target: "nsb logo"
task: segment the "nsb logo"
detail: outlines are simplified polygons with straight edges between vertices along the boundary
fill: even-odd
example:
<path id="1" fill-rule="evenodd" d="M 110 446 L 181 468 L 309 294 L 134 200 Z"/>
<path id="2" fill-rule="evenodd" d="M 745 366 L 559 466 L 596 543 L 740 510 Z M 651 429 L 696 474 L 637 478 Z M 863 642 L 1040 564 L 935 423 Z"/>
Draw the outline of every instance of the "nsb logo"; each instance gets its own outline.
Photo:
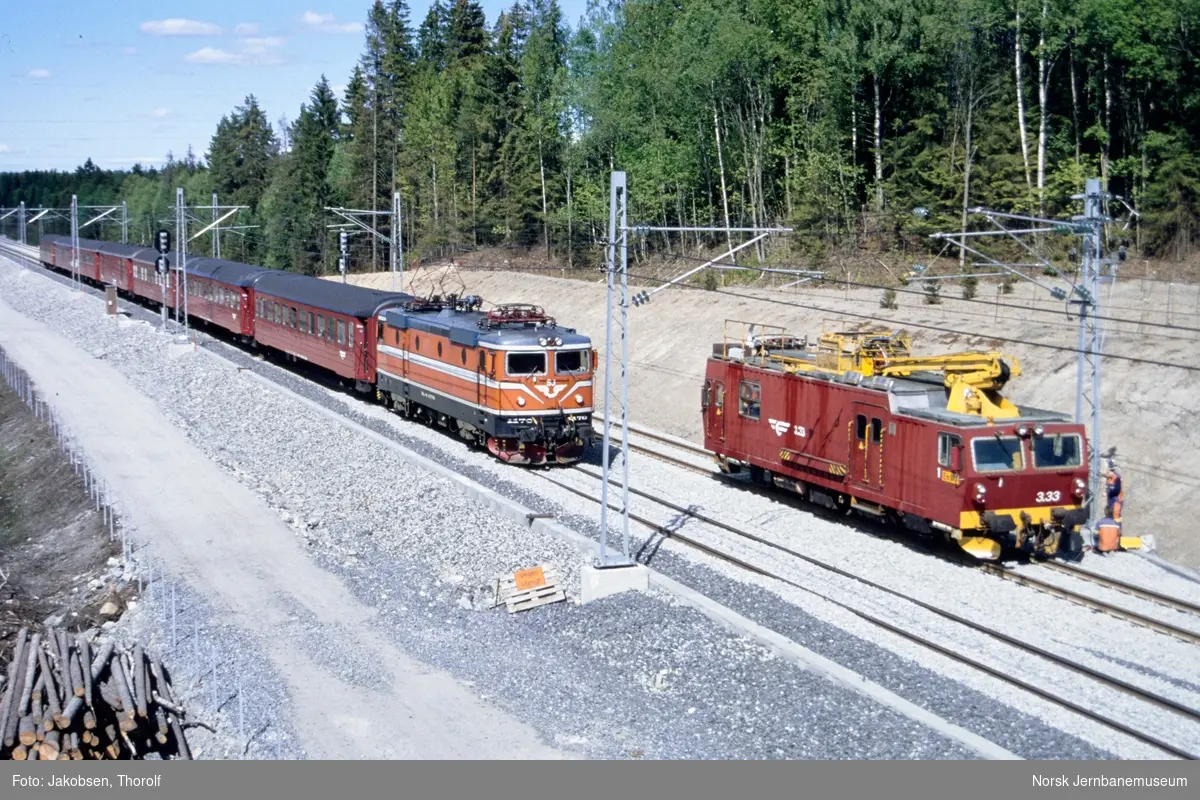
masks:
<path id="1" fill-rule="evenodd" d="M 806 436 L 806 429 L 800 425 L 793 425 L 787 421 L 771 419 L 767 421 L 779 438 L 790 428 L 795 436 L 802 438 Z"/>

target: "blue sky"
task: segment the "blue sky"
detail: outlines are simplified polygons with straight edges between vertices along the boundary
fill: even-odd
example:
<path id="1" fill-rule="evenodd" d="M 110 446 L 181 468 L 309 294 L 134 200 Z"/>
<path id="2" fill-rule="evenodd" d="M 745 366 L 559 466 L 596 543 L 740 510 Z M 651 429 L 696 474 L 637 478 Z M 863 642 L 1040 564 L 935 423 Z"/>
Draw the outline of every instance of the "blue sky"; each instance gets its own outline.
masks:
<path id="1" fill-rule="evenodd" d="M 31 169 L 72 169 L 89 158 L 103 168 L 127 168 L 136 163 L 161 164 L 169 150 L 181 158 L 190 143 L 199 156 L 205 152 L 219 118 L 254 93 L 272 121 L 294 117 L 323 72 L 340 91 L 363 48 L 363 25 L 371 0 L 211 0 L 205 3 L 53 0 L 13 1 L 0 14 L 0 171 Z M 586 0 L 559 0 L 566 19 L 574 24 L 584 12 Z M 490 24 L 513 0 L 481 0 Z M 409 0 L 413 25 L 424 19 L 430 0 Z"/>

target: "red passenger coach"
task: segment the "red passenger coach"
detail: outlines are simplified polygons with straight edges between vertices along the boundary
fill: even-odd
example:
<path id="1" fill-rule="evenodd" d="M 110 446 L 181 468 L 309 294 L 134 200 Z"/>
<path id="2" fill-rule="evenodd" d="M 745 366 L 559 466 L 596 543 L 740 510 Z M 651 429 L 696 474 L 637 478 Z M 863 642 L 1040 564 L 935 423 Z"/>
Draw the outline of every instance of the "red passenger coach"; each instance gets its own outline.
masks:
<path id="1" fill-rule="evenodd" d="M 155 249 L 145 248 L 133 254 L 131 268 L 132 294 L 157 304 L 163 303 L 163 287 L 166 286 L 166 306 L 173 309 L 175 302 L 175 283 L 176 271 L 173 269 L 177 255 L 174 251 L 166 254 L 172 268 L 166 276 L 161 276 L 157 273 L 156 264 L 159 254 Z"/>
<path id="2" fill-rule="evenodd" d="M 1064 414 L 1014 405 L 998 392 L 1019 369 L 996 353 L 969 352 L 914 358 L 907 336 L 885 331 L 824 334 L 815 347 L 798 337 L 744 333 L 715 346 L 707 367 L 702 402 L 706 444 L 726 473 L 748 471 L 753 481 L 771 484 L 832 508 L 891 520 L 923 533 L 939 532 L 977 558 L 997 559 L 1003 546 L 1045 557 L 1075 550 L 1081 545 L 1077 530 L 1086 520 L 1086 430 Z"/>
<path id="3" fill-rule="evenodd" d="M 41 256 L 44 263 L 66 272 L 73 272 L 71 239 L 67 236 L 50 235 L 42 237 L 40 245 Z M 80 277 L 94 281 L 100 281 L 100 248 L 108 243 L 85 239 L 79 239 L 78 268 Z"/>
<path id="4" fill-rule="evenodd" d="M 134 294 L 133 275 L 133 266 L 135 256 L 148 249 L 141 246 L 105 242 L 100 244 L 99 252 L 100 272 L 100 279 L 102 283 L 116 287 L 120 291 L 130 294 Z"/>
<path id="5" fill-rule="evenodd" d="M 200 257 L 187 260 L 186 269 L 187 273 L 188 313 L 249 340 L 254 335 L 253 288 L 256 280 L 272 271 L 260 267 L 214 258 Z"/>
<path id="6" fill-rule="evenodd" d="M 376 316 L 382 311 L 412 299 L 410 295 L 379 291 L 278 271 L 268 271 L 256 278 L 253 285 L 255 314 L 254 338 L 260 344 L 282 351 L 294 359 L 306 361 L 353 381 L 358 391 L 371 391 L 375 382 L 375 360 Z"/>

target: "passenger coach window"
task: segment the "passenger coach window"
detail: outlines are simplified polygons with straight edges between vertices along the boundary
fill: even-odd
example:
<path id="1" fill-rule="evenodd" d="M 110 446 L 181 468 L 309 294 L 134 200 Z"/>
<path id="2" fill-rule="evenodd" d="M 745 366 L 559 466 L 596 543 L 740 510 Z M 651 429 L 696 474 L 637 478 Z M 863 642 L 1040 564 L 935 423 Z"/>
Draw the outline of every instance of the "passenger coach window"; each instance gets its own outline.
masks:
<path id="1" fill-rule="evenodd" d="M 1035 436 L 1032 440 L 1033 465 L 1037 468 L 1053 468 L 1076 467 L 1080 466 L 1082 462 L 1080 439 L 1077 434 L 1052 434 L 1043 436 Z"/>
<path id="2" fill-rule="evenodd" d="M 560 351 L 555 354 L 555 370 L 557 374 L 585 373 L 589 367 L 588 351 L 584 350 L 572 350 L 570 351 Z"/>
<path id="3" fill-rule="evenodd" d="M 355 326 L 354 323 L 350 323 L 347 327 L 347 345 L 352 348 L 354 345 L 354 330 Z"/>
<path id="4" fill-rule="evenodd" d="M 535 352 L 533 353 L 509 353 L 507 357 L 507 374 L 512 375 L 540 375 L 546 373 L 546 358 L 544 352 Z"/>
<path id="5" fill-rule="evenodd" d="M 940 467 L 949 468 L 952 466 L 951 461 L 951 454 L 953 450 L 961 446 L 961 438 L 956 435 L 945 433 L 940 433 L 938 441 L 938 462 Z"/>
<path id="6" fill-rule="evenodd" d="M 739 385 L 739 415 L 752 420 L 759 420 L 761 411 L 761 386 L 759 382 L 741 381 Z"/>
<path id="7" fill-rule="evenodd" d="M 337 341 L 339 345 L 345 345 L 346 341 L 345 322 L 342 320 L 337 320 Z"/>
<path id="8" fill-rule="evenodd" d="M 1014 471 L 1022 469 L 1023 463 L 1021 443 L 1017 437 L 999 437 L 991 436 L 972 439 L 972 451 L 976 470 L 981 472 L 992 471 Z"/>
<path id="9" fill-rule="evenodd" d="M 325 318 L 321 315 L 317 315 L 317 337 L 324 337 L 326 327 L 325 324 Z"/>

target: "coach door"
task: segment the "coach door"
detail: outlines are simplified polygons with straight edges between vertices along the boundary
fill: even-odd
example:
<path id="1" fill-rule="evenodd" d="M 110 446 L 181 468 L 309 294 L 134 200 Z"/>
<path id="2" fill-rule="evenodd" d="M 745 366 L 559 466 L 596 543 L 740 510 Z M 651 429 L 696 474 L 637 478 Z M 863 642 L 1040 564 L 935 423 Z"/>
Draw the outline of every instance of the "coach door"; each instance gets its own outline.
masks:
<path id="1" fill-rule="evenodd" d="M 856 402 L 852 406 L 851 437 L 850 478 L 853 483 L 873 491 L 882 491 L 884 476 L 884 450 L 888 414 L 882 407 Z"/>
<path id="2" fill-rule="evenodd" d="M 702 402 L 704 414 L 706 435 L 724 444 L 725 438 L 725 386 L 723 382 L 718 380 L 706 380 L 703 391 Z"/>

